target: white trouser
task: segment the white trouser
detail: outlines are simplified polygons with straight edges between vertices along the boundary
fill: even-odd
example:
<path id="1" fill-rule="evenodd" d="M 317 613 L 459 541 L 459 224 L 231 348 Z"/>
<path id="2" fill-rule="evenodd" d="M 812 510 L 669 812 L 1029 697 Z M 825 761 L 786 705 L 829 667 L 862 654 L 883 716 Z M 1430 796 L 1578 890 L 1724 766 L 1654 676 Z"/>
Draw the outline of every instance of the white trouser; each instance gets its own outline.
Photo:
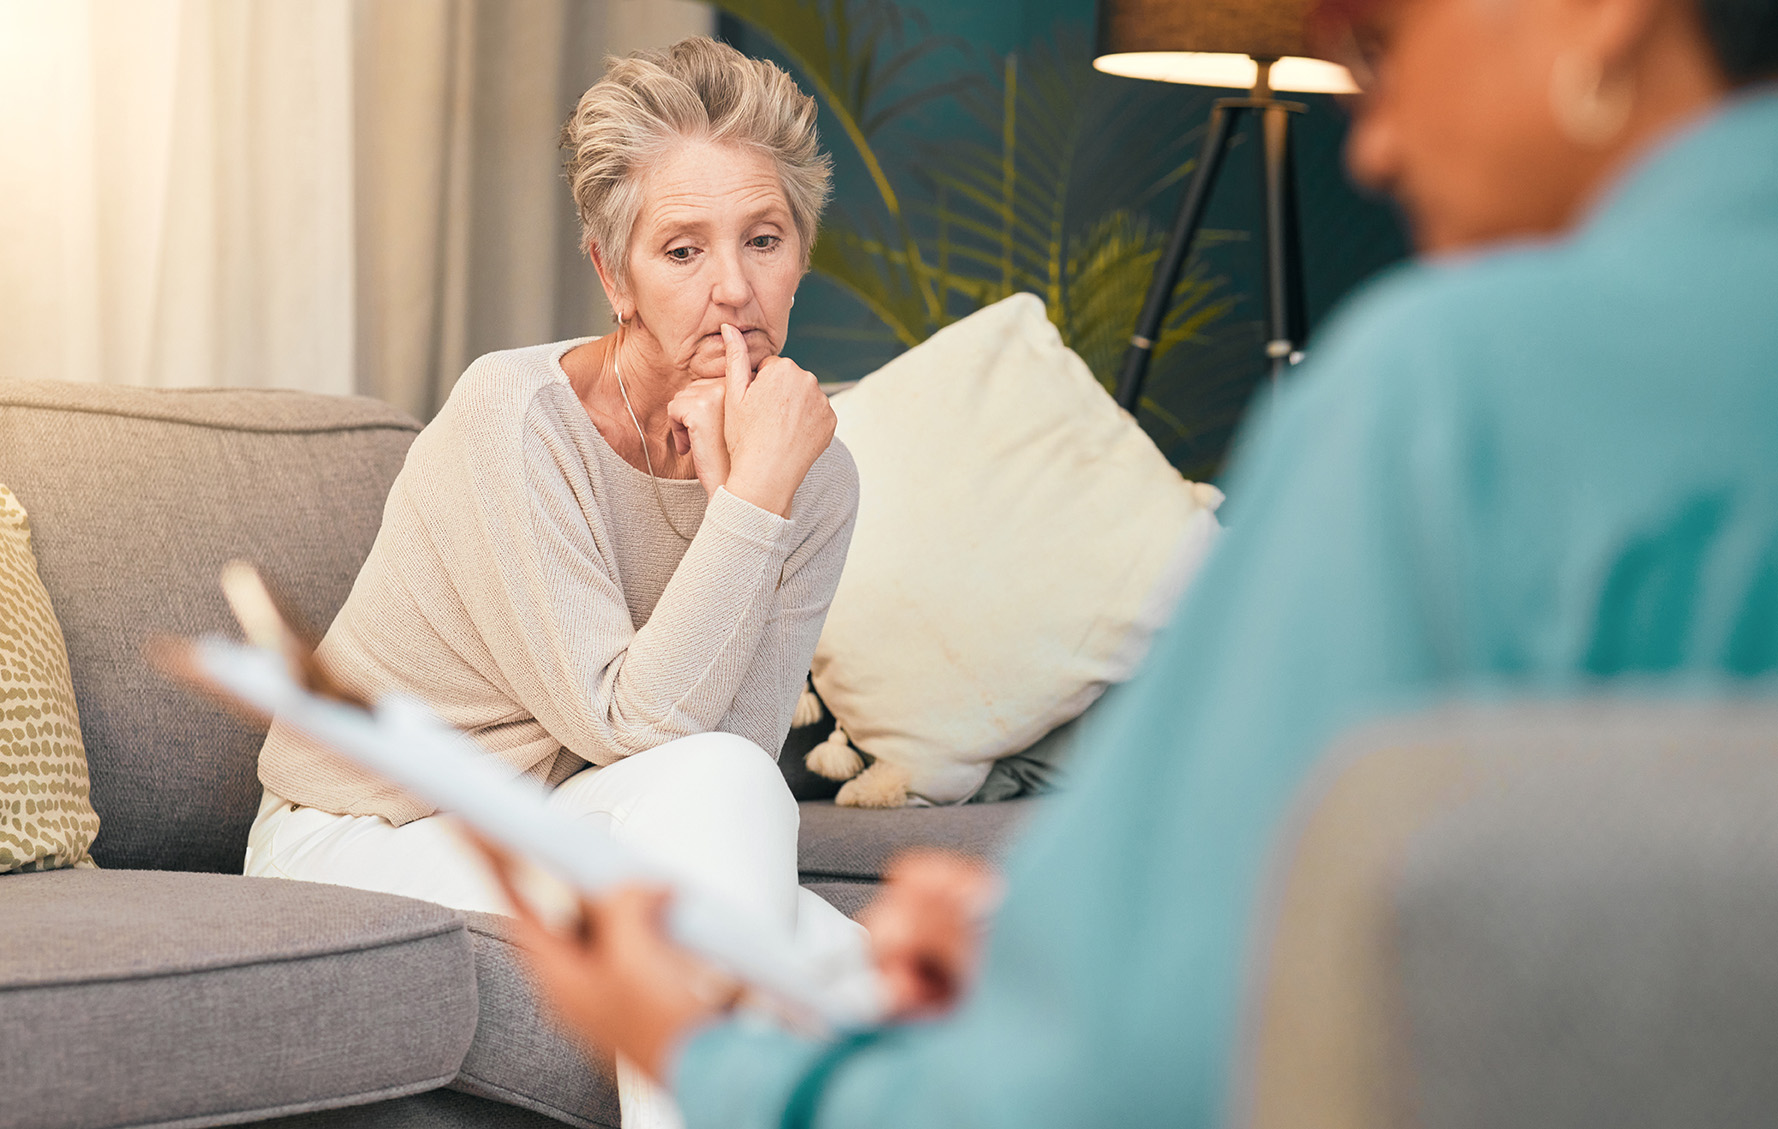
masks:
<path id="1" fill-rule="evenodd" d="M 595 821 L 615 838 L 678 873 L 693 877 L 782 923 L 805 953 L 820 954 L 823 966 L 856 969 L 869 959 L 865 930 L 797 883 L 798 808 L 772 758 L 749 740 L 731 734 L 713 733 L 684 738 L 601 767 L 589 767 L 566 780 L 552 793 L 551 805 L 579 819 Z M 509 913 L 507 901 L 485 865 L 447 820 L 429 816 L 398 827 L 379 817 L 339 815 L 294 805 L 267 791 L 249 836 L 244 873 L 350 886 L 428 900 L 462 910 Z M 669 1129 L 681 1123 L 671 1098 L 620 1057 L 618 1079 L 624 1129 Z"/>

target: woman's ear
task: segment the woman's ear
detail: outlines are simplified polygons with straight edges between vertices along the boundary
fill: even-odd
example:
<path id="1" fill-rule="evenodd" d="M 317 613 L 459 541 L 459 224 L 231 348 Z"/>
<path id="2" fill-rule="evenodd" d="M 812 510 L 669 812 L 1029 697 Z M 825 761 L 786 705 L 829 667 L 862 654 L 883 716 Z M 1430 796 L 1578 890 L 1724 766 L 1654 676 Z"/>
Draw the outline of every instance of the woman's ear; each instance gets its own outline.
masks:
<path id="1" fill-rule="evenodd" d="M 1570 53 L 1583 57 L 1589 65 L 1614 76 L 1634 69 L 1639 61 L 1637 57 L 1651 36 L 1655 34 L 1669 5 L 1659 0 L 1563 0 L 1563 23 Z"/>
<path id="2" fill-rule="evenodd" d="M 629 304 L 626 296 L 617 286 L 596 244 L 588 244 L 587 251 L 590 259 L 599 277 L 611 310 L 620 323 L 628 317 Z"/>

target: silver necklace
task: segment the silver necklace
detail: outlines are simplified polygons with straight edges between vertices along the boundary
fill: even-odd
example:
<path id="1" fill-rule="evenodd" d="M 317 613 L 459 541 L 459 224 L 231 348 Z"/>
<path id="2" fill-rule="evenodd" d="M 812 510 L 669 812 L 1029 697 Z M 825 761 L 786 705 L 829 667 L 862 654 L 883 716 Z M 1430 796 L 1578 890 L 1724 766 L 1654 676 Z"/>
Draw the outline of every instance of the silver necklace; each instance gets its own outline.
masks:
<path id="1" fill-rule="evenodd" d="M 676 525 L 667 506 L 652 464 L 648 441 L 629 400 L 618 361 L 618 341 L 613 341 L 610 353 L 613 369 L 620 391 L 620 395 L 640 440 L 648 473 L 661 513 L 669 528 L 683 541 L 690 543 L 694 537 L 685 533 Z M 620 319 L 620 332 L 623 327 Z"/>

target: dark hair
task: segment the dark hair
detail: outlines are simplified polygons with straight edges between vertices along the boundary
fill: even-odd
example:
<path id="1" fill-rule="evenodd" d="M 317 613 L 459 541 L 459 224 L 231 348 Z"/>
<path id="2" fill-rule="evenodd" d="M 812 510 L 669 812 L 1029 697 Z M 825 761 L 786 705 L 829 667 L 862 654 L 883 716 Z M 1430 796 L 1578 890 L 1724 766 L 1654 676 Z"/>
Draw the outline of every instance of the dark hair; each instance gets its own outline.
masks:
<path id="1" fill-rule="evenodd" d="M 1778 77 L 1778 0 L 1694 0 L 1712 53 L 1730 85 L 1740 86 Z M 1307 15 L 1309 40 L 1325 52 L 1338 43 L 1345 27 L 1365 15 L 1380 0 L 1315 0 Z"/>
<path id="2" fill-rule="evenodd" d="M 1766 78 L 1778 77 L 1778 0 L 1696 0 L 1708 39 L 1726 78 L 1734 85 L 1742 85 Z"/>

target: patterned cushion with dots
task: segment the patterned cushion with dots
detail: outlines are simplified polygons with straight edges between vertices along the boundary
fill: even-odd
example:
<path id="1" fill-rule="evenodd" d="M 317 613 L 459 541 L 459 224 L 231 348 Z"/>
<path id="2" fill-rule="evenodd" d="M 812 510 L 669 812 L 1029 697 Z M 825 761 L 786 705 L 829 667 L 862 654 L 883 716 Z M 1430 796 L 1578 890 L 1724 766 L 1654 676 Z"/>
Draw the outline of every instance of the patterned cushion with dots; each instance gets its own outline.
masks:
<path id="1" fill-rule="evenodd" d="M 89 778 L 64 640 L 47 593 L 38 576 L 26 512 L 11 491 L 0 484 L 0 874 L 94 865 L 88 852 L 100 824 L 89 798 Z"/>

